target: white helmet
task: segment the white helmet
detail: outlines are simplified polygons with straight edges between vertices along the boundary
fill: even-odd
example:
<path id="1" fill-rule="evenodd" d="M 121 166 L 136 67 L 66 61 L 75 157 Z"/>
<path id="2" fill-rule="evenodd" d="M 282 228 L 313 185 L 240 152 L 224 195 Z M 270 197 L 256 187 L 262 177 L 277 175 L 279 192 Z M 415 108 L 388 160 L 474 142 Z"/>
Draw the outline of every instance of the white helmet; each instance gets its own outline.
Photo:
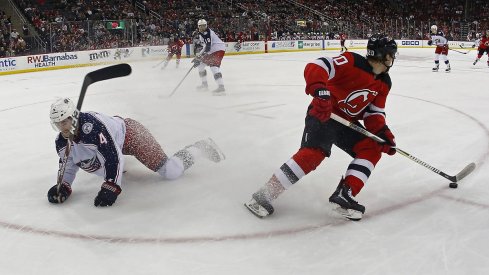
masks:
<path id="1" fill-rule="evenodd" d="M 200 19 L 198 22 L 198 26 L 205 25 L 207 25 L 207 21 L 204 19 Z"/>
<path id="2" fill-rule="evenodd" d="M 432 33 L 436 33 L 438 28 L 437 27 L 436 25 L 432 25 L 431 27 L 431 31 Z"/>
<path id="3" fill-rule="evenodd" d="M 57 131 L 59 131 L 59 129 L 56 125 L 56 123 L 58 123 L 69 117 L 71 117 L 74 115 L 76 108 L 72 100 L 68 98 L 62 98 L 57 100 L 51 105 L 50 112 L 50 119 L 52 127 Z"/>

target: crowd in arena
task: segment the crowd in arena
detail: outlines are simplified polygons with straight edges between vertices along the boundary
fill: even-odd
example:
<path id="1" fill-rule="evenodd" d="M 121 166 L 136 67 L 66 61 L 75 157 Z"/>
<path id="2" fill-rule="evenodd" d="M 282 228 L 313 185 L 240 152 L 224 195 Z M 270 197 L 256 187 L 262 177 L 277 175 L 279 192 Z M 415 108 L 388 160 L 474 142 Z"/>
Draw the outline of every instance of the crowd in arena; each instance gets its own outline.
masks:
<path id="1" fill-rule="evenodd" d="M 62 0 L 20 0 L 15 2 L 19 9 L 34 27 L 37 33 L 44 43 L 48 52 L 59 52 L 148 45 L 160 45 L 165 44 L 176 36 L 190 41 L 196 29 L 197 21 L 205 17 L 214 31 L 225 41 L 309 39 L 338 39 L 338 34 L 347 33 L 349 38 L 365 39 L 374 33 L 386 33 L 397 39 L 427 39 L 430 24 L 442 26 L 450 40 L 460 40 L 473 39 L 476 33 L 489 29 L 489 2 L 481 0 L 470 1 L 471 5 L 467 6 L 464 0 L 433 0 L 429 1 L 417 0 L 376 0 L 364 1 L 348 0 L 339 2 L 330 0 L 307 1 L 301 0 L 291 2 L 274 0 L 210 1 L 182 0 L 161 1 L 157 0 L 78 0 L 74 1 Z M 9 20 L 4 13 L 0 11 L 2 33 L 0 54 L 6 55 L 27 54 L 25 42 L 15 30 L 8 26 Z M 468 29 L 469 37 L 462 37 L 461 32 L 464 23 Z"/>
<path id="2" fill-rule="evenodd" d="M 26 33 L 24 29 L 21 35 L 18 30 L 12 27 L 12 22 L 11 17 L 7 15 L 4 11 L 0 9 L 0 30 L 1 34 L 0 39 L 0 58 L 4 57 L 8 57 L 12 56 L 21 55 L 28 51 L 27 44 L 23 37 Z"/>

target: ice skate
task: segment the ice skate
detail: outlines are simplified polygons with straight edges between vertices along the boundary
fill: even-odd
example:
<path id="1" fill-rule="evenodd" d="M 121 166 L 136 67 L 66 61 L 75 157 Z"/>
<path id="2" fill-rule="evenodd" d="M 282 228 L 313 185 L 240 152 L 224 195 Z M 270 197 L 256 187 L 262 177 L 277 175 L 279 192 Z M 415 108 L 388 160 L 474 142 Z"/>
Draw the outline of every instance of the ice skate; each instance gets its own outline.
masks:
<path id="1" fill-rule="evenodd" d="M 217 96 L 226 95 L 224 85 L 219 85 L 219 87 L 217 89 L 213 90 L 213 95 Z"/>
<path id="2" fill-rule="evenodd" d="M 221 149 L 218 146 L 211 138 L 209 138 L 202 140 L 198 141 L 192 145 L 190 146 L 193 146 L 199 149 L 202 153 L 204 157 L 216 163 L 221 161 L 225 159 L 225 156 Z"/>
<path id="3" fill-rule="evenodd" d="M 363 215 L 365 211 L 365 207 L 354 200 L 351 192 L 351 188 L 345 184 L 345 180 L 342 178 L 337 188 L 334 193 L 330 197 L 328 201 L 334 205 L 333 211 L 335 211 L 344 217 L 351 220 L 356 221 L 361 220 Z"/>
<path id="4" fill-rule="evenodd" d="M 438 64 L 433 68 L 432 69 L 433 72 L 437 72 L 439 69 L 439 64 Z"/>
<path id="5" fill-rule="evenodd" d="M 256 216 L 260 218 L 263 218 L 272 214 L 273 214 L 274 210 L 274 209 L 270 202 L 267 201 L 265 197 L 262 193 L 257 192 L 252 195 L 252 199 L 248 202 L 244 204 L 247 209 Z"/>
<path id="6" fill-rule="evenodd" d="M 198 90 L 203 91 L 207 91 L 208 89 L 208 84 L 207 82 L 203 82 L 202 84 L 196 87 L 197 89 Z"/>
<path id="7" fill-rule="evenodd" d="M 450 64 L 448 64 L 446 69 L 445 72 L 449 73 L 451 70 Z"/>

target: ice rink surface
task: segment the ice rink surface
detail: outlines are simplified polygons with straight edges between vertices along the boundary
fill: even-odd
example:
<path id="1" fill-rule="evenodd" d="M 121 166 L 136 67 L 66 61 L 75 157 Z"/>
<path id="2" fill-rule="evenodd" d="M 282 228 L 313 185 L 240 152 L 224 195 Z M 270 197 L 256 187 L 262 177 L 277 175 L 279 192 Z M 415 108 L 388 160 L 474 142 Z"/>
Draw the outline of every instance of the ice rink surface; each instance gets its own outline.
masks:
<path id="1" fill-rule="evenodd" d="M 386 110 L 388 123 L 400 148 L 453 176 L 471 161 L 479 166 L 454 189 L 449 189 L 447 180 L 398 154 L 390 157 L 385 154 L 357 199 L 367 208 L 363 221 L 353 222 L 344 220 L 333 213 L 327 200 L 350 162 L 349 156 L 337 149 L 318 169 L 305 177 L 274 202 L 276 213 L 267 219 L 258 219 L 246 210 L 242 204 L 299 148 L 309 98 L 304 92 L 303 70 L 307 62 L 321 56 L 336 56 L 338 52 L 324 51 L 259 55 L 226 56 L 221 67 L 228 95 L 219 97 L 194 89 L 200 82 L 197 71 L 192 72 L 172 98 L 166 97 L 190 68 L 190 59 L 182 60 L 181 68 L 175 69 L 174 59 L 166 69 L 152 68 L 158 61 L 132 63 L 133 73 L 129 77 L 101 82 L 90 86 L 82 109 L 133 118 L 143 123 L 159 140 L 167 154 L 172 154 L 184 146 L 202 138 L 212 137 L 220 146 L 228 159 L 217 164 L 202 160 L 176 181 L 165 181 L 131 157 L 126 158 L 123 192 L 111 208 L 95 208 L 92 203 L 103 182 L 102 178 L 80 171 L 75 180 L 72 196 L 63 205 L 51 205 L 45 195 L 56 182 L 57 158 L 54 145 L 55 134 L 50 125 L 48 115 L 49 106 L 58 97 L 70 97 L 77 100 L 83 78 L 93 67 L 3 76 L 0 97 L 1 156 L 0 173 L 0 274 L 319 274 L 486 274 L 489 267 L 489 171 L 487 163 L 489 155 L 489 70 L 485 56 L 476 66 L 472 65 L 476 53 L 462 54 L 450 51 L 452 73 L 445 73 L 443 63 L 437 73 L 431 72 L 434 54 L 432 49 L 401 49 L 391 72 L 393 84 Z M 217 86 L 208 69 L 208 78 L 211 90 Z"/>

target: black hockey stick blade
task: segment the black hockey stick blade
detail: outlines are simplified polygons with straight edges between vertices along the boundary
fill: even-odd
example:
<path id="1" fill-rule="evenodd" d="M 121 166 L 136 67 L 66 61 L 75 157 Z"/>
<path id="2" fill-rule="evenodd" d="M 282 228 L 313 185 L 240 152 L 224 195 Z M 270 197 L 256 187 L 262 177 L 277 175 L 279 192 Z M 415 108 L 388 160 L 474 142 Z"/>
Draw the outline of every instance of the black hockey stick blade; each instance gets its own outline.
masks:
<path id="1" fill-rule="evenodd" d="M 476 164 L 474 163 L 470 163 L 456 175 L 454 177 L 455 180 L 452 182 L 457 182 L 461 180 L 467 176 L 475 170 L 476 166 Z"/>
<path id="2" fill-rule="evenodd" d="M 131 65 L 124 63 L 118 64 L 96 70 L 89 73 L 85 76 L 77 106 L 77 109 L 80 110 L 83 102 L 86 91 L 88 86 L 96 82 L 125 76 L 131 74 L 132 70 Z"/>
<path id="3" fill-rule="evenodd" d="M 131 65 L 124 63 L 118 64 L 96 70 L 89 73 L 85 76 L 80 93 L 75 112 L 73 116 L 71 131 L 73 135 L 77 126 L 79 113 L 81 109 L 84 99 L 87 90 L 90 85 L 97 82 L 110 79 L 121 77 L 131 74 L 132 70 Z"/>

